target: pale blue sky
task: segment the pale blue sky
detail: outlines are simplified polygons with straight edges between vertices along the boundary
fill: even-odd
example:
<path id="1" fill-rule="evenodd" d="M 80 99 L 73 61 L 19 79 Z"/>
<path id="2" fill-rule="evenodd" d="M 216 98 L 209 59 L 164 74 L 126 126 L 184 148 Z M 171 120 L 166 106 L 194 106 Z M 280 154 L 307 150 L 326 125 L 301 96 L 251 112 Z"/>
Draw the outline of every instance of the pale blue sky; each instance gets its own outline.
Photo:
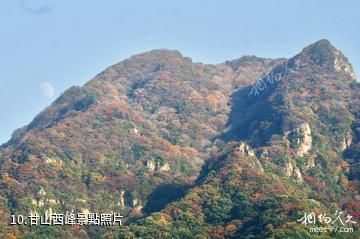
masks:
<path id="1" fill-rule="evenodd" d="M 135 1 L 103 0 L 0 0 L 0 78 L 1 82 L 0 93 L 0 144 L 8 140 L 13 130 L 30 122 L 35 115 L 48 105 L 63 91 L 73 85 L 81 85 L 108 66 L 132 55 L 155 48 L 164 48 L 177 49 L 194 60 L 206 63 L 218 63 L 250 54 L 266 57 L 291 57 L 307 45 L 325 37 L 346 54 L 359 74 L 360 70 L 360 13 L 360 1 L 315 0 L 257 0 L 239 1 L 184 0 L 175 2 L 167 0 Z M 45 82 L 49 83 L 55 87 L 55 95 L 49 98 L 52 94 Z"/>

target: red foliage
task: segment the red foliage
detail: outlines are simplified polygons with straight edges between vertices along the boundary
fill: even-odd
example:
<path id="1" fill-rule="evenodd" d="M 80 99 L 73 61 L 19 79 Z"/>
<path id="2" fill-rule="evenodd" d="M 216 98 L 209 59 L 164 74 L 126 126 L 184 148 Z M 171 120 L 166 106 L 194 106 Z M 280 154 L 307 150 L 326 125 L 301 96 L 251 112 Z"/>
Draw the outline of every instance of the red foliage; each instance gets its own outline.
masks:
<path id="1" fill-rule="evenodd" d="M 113 117 L 113 112 L 111 111 L 106 111 L 102 114 L 107 118 L 109 118 Z"/>
<path id="2" fill-rule="evenodd" d="M 137 115 L 133 115 L 133 121 L 137 123 L 144 124 L 145 122 L 143 118 L 139 115 L 135 114 Z"/>
<path id="3" fill-rule="evenodd" d="M 347 213 L 353 217 L 354 221 L 358 222 L 360 218 L 360 202 L 349 202 L 344 204 L 343 209 L 347 211 Z"/>
<path id="4" fill-rule="evenodd" d="M 307 182 L 310 186 L 314 186 L 316 183 L 314 179 L 310 176 L 303 176 L 305 182 Z"/>
<path id="5" fill-rule="evenodd" d="M 313 178 L 309 176 L 305 176 L 303 177 L 306 183 L 307 182 L 312 188 L 318 192 L 323 192 L 326 190 L 326 186 L 325 183 L 324 183 L 317 181 Z"/>

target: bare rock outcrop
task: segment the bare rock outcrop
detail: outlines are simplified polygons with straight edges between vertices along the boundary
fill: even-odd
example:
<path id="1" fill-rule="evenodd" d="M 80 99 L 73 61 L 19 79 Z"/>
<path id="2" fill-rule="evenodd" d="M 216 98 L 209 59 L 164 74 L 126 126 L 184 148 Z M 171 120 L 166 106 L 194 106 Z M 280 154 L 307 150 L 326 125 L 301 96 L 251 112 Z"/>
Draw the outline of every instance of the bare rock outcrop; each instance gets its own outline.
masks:
<path id="1" fill-rule="evenodd" d="M 295 148 L 296 150 L 296 154 L 301 157 L 308 153 L 312 146 L 312 142 L 311 129 L 309 124 L 307 123 L 303 123 L 296 128 L 291 131 L 289 131 L 285 133 L 285 137 L 290 143 L 291 147 Z"/>

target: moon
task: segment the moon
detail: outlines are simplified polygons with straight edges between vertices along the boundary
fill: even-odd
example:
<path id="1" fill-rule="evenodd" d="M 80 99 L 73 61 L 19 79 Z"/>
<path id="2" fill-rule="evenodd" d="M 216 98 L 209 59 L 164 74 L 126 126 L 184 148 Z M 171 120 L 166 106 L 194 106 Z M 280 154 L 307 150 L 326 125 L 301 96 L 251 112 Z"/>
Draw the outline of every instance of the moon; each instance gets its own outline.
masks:
<path id="1" fill-rule="evenodd" d="M 55 92 L 55 89 L 53 85 L 47 82 L 42 82 L 40 86 L 42 95 L 46 98 L 49 99 L 53 97 Z"/>

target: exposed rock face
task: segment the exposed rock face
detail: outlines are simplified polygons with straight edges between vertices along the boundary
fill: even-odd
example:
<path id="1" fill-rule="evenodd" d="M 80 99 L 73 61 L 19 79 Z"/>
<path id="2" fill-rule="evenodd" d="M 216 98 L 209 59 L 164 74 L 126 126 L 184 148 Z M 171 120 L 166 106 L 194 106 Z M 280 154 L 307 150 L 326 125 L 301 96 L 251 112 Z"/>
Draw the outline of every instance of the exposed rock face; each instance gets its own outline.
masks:
<path id="1" fill-rule="evenodd" d="M 306 166 L 307 169 L 313 168 L 317 165 L 315 165 L 315 161 L 314 158 L 309 158 L 309 159 Z"/>
<path id="2" fill-rule="evenodd" d="M 258 171 L 262 173 L 265 172 L 265 171 L 262 164 L 261 163 L 258 159 L 259 158 L 253 157 L 252 160 L 252 164 Z"/>
<path id="3" fill-rule="evenodd" d="M 347 60 L 342 54 L 342 53 L 336 50 L 335 52 L 334 67 L 336 71 L 341 72 L 349 76 L 352 80 L 356 80 L 356 76 L 352 66 L 351 66 Z"/>
<path id="4" fill-rule="evenodd" d="M 49 204 L 58 205 L 60 204 L 60 201 L 56 199 L 49 199 L 47 200 Z"/>
<path id="5" fill-rule="evenodd" d="M 289 163 L 285 163 L 286 176 L 289 177 L 292 175 L 294 169 L 292 164 L 290 161 Z"/>
<path id="6" fill-rule="evenodd" d="M 296 167 L 294 170 L 294 174 L 298 182 L 302 182 L 303 179 L 302 176 L 301 172 L 300 172 L 299 168 Z"/>
<path id="7" fill-rule="evenodd" d="M 165 164 L 158 167 L 158 170 L 162 172 L 165 172 L 170 171 L 170 167 L 168 163 L 165 163 Z"/>
<path id="8" fill-rule="evenodd" d="M 45 163 L 52 164 L 56 164 L 56 163 L 60 164 L 62 162 L 53 158 L 47 157 L 46 159 L 45 157 L 45 161 L 44 159 Z"/>
<path id="9" fill-rule="evenodd" d="M 343 140 L 341 148 L 342 152 L 343 151 L 350 147 L 350 146 L 352 143 L 352 137 L 349 133 Z"/>
<path id="10" fill-rule="evenodd" d="M 287 177 L 291 177 L 294 176 L 298 182 L 302 182 L 303 180 L 302 175 L 299 169 L 295 164 L 294 166 L 291 162 L 287 162 L 286 164 L 285 162 L 285 167 L 286 175 Z"/>
<path id="11" fill-rule="evenodd" d="M 156 164 L 154 160 L 147 160 L 146 162 L 146 166 L 149 170 L 150 171 L 155 171 L 156 167 Z"/>
<path id="12" fill-rule="evenodd" d="M 43 207 L 45 204 L 43 200 L 39 200 L 38 202 L 38 206 L 41 207 Z"/>
<path id="13" fill-rule="evenodd" d="M 250 156 L 255 156 L 255 154 L 254 150 L 251 149 L 250 146 L 245 143 L 240 143 L 240 144 L 237 149 L 238 152 L 245 155 Z"/>
<path id="14" fill-rule="evenodd" d="M 128 207 L 129 206 L 134 209 L 138 211 L 142 211 L 140 210 L 144 207 L 143 206 L 140 200 L 141 199 L 139 199 L 136 197 L 129 194 L 130 197 L 128 198 L 130 199 L 129 203 Z"/>
<path id="15" fill-rule="evenodd" d="M 40 189 L 40 191 L 38 193 L 39 196 L 46 196 L 47 193 L 46 192 L 44 189 Z"/>
<path id="16" fill-rule="evenodd" d="M 129 191 L 120 191 L 120 195 L 119 200 L 117 204 L 120 208 L 126 208 L 126 207 L 134 209 L 140 211 L 143 207 L 143 206 L 140 199 Z"/>
<path id="17" fill-rule="evenodd" d="M 153 172 L 156 171 L 165 172 L 170 171 L 170 167 L 168 163 L 163 163 L 163 164 L 160 162 L 154 161 L 156 160 L 150 159 L 152 160 L 147 160 L 146 162 L 146 166 L 149 170 Z"/>
<path id="18" fill-rule="evenodd" d="M 125 191 L 121 191 L 120 193 L 120 197 L 118 205 L 122 208 L 126 207 L 125 206 L 125 198 L 124 200 Z"/>
<path id="19" fill-rule="evenodd" d="M 296 154 L 301 157 L 305 155 L 310 150 L 312 146 L 312 142 L 311 129 L 309 124 L 307 123 L 303 123 L 297 128 L 289 132 L 286 132 L 285 134 L 288 140 L 293 148 L 296 148 Z"/>
<path id="20" fill-rule="evenodd" d="M 134 207 L 138 206 L 139 202 L 138 199 L 134 198 L 133 199 L 131 205 L 133 207 Z"/>
<path id="21" fill-rule="evenodd" d="M 241 142 L 238 147 L 235 148 L 234 155 L 240 159 L 241 161 L 245 155 L 245 159 L 249 165 L 254 168 L 260 172 L 264 172 L 264 169 L 261 163 L 257 157 L 256 158 L 255 152 L 248 144 Z M 250 156 L 252 158 L 246 158 L 246 156 Z"/>
<path id="22" fill-rule="evenodd" d="M 311 149 L 312 145 L 312 140 L 311 131 L 310 127 L 308 123 L 304 123 L 306 124 L 302 124 L 299 129 L 298 129 L 302 136 L 301 139 L 299 147 L 297 153 L 300 156 L 302 156 L 307 153 Z"/>

